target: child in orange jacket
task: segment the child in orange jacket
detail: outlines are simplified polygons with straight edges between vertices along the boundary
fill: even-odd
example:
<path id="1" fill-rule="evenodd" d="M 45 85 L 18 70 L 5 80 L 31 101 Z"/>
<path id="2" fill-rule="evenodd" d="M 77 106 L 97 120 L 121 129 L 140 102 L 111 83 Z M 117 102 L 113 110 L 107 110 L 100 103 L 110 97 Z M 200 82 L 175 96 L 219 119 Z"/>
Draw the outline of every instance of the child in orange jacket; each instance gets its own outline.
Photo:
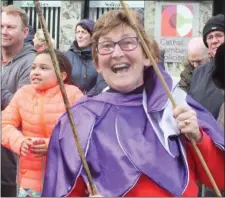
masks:
<path id="1" fill-rule="evenodd" d="M 17 180 L 20 188 L 19 187 L 18 197 L 35 196 L 35 197 L 40 196 L 42 188 L 42 181 L 45 171 L 46 152 L 47 154 L 49 140 L 54 126 L 61 115 L 65 110 L 62 96 L 49 52 L 49 50 L 45 50 L 39 53 L 38 53 L 32 65 L 30 76 L 30 80 L 31 84 L 23 87 L 17 91 L 8 107 L 2 112 L 2 145 L 19 155 L 19 168 Z M 71 74 L 72 66 L 64 54 L 56 50 L 56 56 L 58 60 L 61 73 L 70 104 L 74 103 L 83 96 L 82 92 L 75 86 L 71 82 Z M 18 129 L 21 125 L 21 131 Z"/>

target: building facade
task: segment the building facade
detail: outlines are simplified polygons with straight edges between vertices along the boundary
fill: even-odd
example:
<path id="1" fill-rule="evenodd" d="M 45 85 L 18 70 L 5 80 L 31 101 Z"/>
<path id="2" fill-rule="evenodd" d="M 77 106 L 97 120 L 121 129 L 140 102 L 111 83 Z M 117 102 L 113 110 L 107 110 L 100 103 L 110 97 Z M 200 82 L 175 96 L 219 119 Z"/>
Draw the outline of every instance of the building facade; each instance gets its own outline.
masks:
<path id="1" fill-rule="evenodd" d="M 143 9 L 144 13 L 144 19 L 145 29 L 148 34 L 158 41 L 162 49 L 164 44 L 168 46 L 168 42 L 178 43 L 177 44 L 174 49 L 173 46 L 166 51 L 171 52 L 168 56 L 173 55 L 181 58 L 178 60 L 173 61 L 171 58 L 165 61 L 165 66 L 166 70 L 174 76 L 178 77 L 183 69 L 182 59 L 187 51 L 185 51 L 187 44 L 188 40 L 192 37 L 202 35 L 202 31 L 205 23 L 212 15 L 212 1 L 205 1 L 144 1 L 129 1 L 129 7 L 134 8 Z M 175 40 L 174 38 L 173 41 L 171 36 L 167 39 L 167 43 L 164 43 L 166 39 L 160 40 L 159 34 L 160 34 L 159 30 L 162 25 L 162 18 L 159 17 L 163 5 L 168 6 L 178 6 L 178 7 L 183 5 L 192 6 L 192 25 L 193 31 L 191 35 L 186 40 L 181 36 L 177 35 Z M 61 9 L 61 29 L 60 50 L 67 50 L 74 39 L 74 29 L 78 21 L 84 16 L 85 8 L 83 1 L 63 1 Z M 95 20 L 105 12 L 112 9 L 117 9 L 119 6 L 117 1 L 105 1 L 105 5 L 103 1 L 96 1 L 92 3 L 89 3 L 88 16 L 91 19 Z M 181 51 L 173 53 L 173 50 L 178 50 L 177 49 Z M 68 15 L 68 18 L 64 17 Z"/>
<path id="2" fill-rule="evenodd" d="M 187 43 L 191 37 L 200 36 L 202 32 L 205 23 L 212 15 L 212 8 L 213 0 L 200 1 L 198 0 L 192 1 L 188 0 L 180 1 L 170 1 L 125 1 L 130 8 L 135 8 L 141 10 L 144 15 L 144 23 L 146 32 L 158 42 L 161 48 L 166 51 L 165 57 L 165 64 L 166 70 L 174 76 L 178 76 L 183 69 L 182 64 L 182 60 L 186 52 Z M 75 26 L 83 17 L 95 20 L 105 12 L 113 9 L 117 9 L 121 6 L 119 1 L 97 1 L 77 0 L 75 1 L 40 1 L 49 31 L 52 37 L 55 39 L 57 48 L 62 51 L 67 51 L 75 38 Z M 29 22 L 34 28 L 36 30 L 41 27 L 32 1 L 11 1 L 12 3 L 21 7 L 26 10 L 30 18 Z M 170 26 L 165 25 L 170 23 Z"/>

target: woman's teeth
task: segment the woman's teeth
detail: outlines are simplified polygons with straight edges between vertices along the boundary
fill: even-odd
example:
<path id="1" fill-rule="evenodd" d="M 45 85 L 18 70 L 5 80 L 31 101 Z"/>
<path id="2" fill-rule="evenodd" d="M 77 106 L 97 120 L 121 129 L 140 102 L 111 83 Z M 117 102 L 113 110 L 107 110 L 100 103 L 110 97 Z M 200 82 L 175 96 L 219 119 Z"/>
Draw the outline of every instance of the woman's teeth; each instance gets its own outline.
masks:
<path id="1" fill-rule="evenodd" d="M 125 64 L 119 64 L 121 65 L 117 65 L 112 68 L 112 71 L 117 74 L 118 73 L 123 73 L 128 71 L 129 67 L 129 65 Z"/>

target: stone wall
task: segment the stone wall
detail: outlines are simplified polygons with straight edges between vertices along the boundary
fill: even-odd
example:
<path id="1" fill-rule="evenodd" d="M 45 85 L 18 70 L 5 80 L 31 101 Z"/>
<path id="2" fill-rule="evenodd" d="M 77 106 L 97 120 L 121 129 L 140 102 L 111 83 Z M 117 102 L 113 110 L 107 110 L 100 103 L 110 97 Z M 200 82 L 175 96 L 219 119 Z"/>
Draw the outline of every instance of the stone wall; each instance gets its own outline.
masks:
<path id="1" fill-rule="evenodd" d="M 67 51 L 75 39 L 75 27 L 76 25 L 81 19 L 83 11 L 82 9 L 83 5 L 82 1 L 62 1 L 61 4 L 61 10 L 60 19 L 61 17 L 60 25 L 61 29 L 60 30 L 60 36 L 59 49 L 62 51 Z"/>
<path id="2" fill-rule="evenodd" d="M 7 2 L 8 1 L 4 0 L 2 1 L 1 2 L 1 8 L 3 6 L 7 6 Z"/>
<path id="3" fill-rule="evenodd" d="M 199 31 L 202 36 L 202 31 L 205 24 L 212 15 L 212 1 L 202 1 L 200 5 L 200 14 L 199 27 Z"/>
<path id="4" fill-rule="evenodd" d="M 144 13 L 145 19 L 145 23 L 144 21 L 145 26 L 145 30 L 150 36 L 154 37 L 154 29 L 157 28 L 157 23 L 155 26 L 155 19 L 156 5 L 156 1 L 145 1 L 145 9 L 144 7 L 145 15 Z"/>

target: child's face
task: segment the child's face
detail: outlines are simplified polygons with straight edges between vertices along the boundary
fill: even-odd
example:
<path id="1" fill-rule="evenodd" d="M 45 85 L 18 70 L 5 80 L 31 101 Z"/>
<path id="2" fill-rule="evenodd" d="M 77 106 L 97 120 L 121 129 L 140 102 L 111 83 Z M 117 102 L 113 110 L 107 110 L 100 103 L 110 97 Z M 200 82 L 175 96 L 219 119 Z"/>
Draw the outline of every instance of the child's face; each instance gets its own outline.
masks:
<path id="1" fill-rule="evenodd" d="M 30 81 L 33 86 L 36 90 L 45 90 L 53 87 L 57 85 L 58 83 L 57 79 L 52 62 L 51 58 L 49 54 L 39 54 L 41 55 L 37 55 L 32 65 L 32 69 L 30 73 Z"/>

